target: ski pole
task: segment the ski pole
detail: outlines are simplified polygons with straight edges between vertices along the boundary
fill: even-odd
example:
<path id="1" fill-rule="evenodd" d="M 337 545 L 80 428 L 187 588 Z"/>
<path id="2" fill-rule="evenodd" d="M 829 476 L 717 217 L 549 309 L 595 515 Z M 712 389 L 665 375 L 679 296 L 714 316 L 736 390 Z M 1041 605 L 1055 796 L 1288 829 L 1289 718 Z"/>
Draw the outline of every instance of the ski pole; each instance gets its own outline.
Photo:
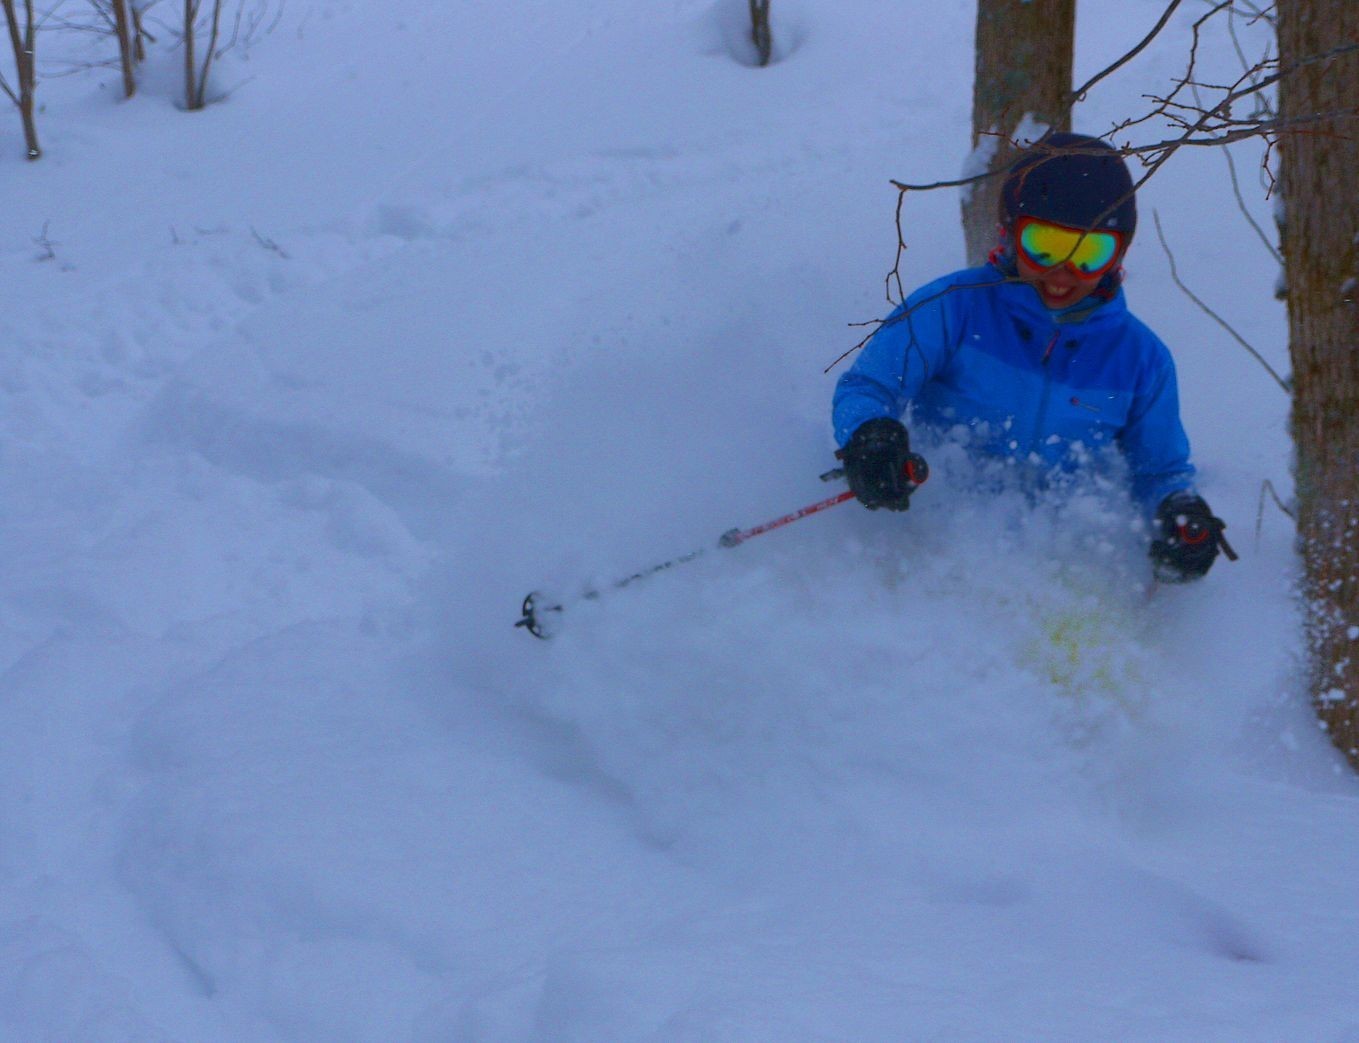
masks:
<path id="1" fill-rule="evenodd" d="M 772 520 L 747 529 L 733 528 L 722 534 L 716 546 L 723 549 L 737 547 L 749 540 L 853 499 L 855 495 L 852 491 L 846 490 L 835 495 L 811 504 Z M 564 609 L 561 603 L 542 603 L 542 593 L 535 591 L 529 593 L 522 602 L 521 617 L 514 626 L 524 628 L 535 637 L 546 640 L 550 635 L 550 628 L 542 617 L 547 613 L 559 613 Z M 710 548 L 704 547 L 649 567 L 611 583 L 611 589 L 620 589 L 632 583 L 702 557 Z M 918 486 L 928 479 L 928 468 L 923 459 L 913 453 L 908 464 L 912 482 Z M 822 481 L 833 481 L 844 477 L 844 468 L 836 468 L 820 475 Z M 594 600 L 600 596 L 600 591 L 590 590 L 580 596 L 585 600 Z"/>

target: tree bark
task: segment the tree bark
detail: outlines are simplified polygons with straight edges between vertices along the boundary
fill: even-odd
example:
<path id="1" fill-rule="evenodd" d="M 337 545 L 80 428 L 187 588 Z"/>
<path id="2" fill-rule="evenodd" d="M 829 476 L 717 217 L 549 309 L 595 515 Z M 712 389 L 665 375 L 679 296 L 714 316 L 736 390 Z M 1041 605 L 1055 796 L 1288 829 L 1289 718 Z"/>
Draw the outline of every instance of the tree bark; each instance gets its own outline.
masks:
<path id="1" fill-rule="evenodd" d="M 1359 303 L 1359 125 L 1351 117 L 1284 133 L 1281 139 L 1282 239 L 1286 270 L 1290 349 L 1294 384 L 1292 423 L 1298 508 L 1298 544 L 1304 570 L 1303 592 L 1310 659 L 1310 687 L 1318 714 L 1335 743 L 1359 769 Z M 1351 0 L 1279 0 L 1277 8 L 1281 68 L 1359 40 L 1359 4 Z M 1297 67 L 1280 82 L 1280 113 L 1284 120 L 1320 113 L 1354 111 L 1359 98 L 1359 54 L 1351 53 Z"/>
<path id="2" fill-rule="evenodd" d="M 135 63 L 135 48 L 131 20 L 128 9 L 129 0 L 112 0 L 116 34 L 118 42 L 125 98 L 132 98 L 136 92 Z"/>
<path id="3" fill-rule="evenodd" d="M 1070 131 L 1070 97 L 1073 71 L 1076 0 L 979 0 L 976 22 L 972 152 L 968 175 L 1005 168 L 1014 161 L 1015 151 L 1008 140 L 1035 122 L 1057 131 Z M 965 189 L 962 208 L 968 264 L 980 265 L 996 242 L 997 211 L 1001 178 L 991 178 Z"/>

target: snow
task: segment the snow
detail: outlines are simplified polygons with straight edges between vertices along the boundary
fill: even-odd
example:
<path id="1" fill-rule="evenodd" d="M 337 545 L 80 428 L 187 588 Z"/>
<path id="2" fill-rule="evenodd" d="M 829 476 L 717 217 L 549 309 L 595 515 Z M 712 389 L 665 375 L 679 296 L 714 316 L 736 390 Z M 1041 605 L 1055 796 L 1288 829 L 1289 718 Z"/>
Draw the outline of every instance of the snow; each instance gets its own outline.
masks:
<path id="1" fill-rule="evenodd" d="M 966 180 L 979 177 L 989 171 L 991 164 L 1001 145 L 1001 138 L 998 130 L 993 126 L 990 133 L 981 136 L 977 143 L 965 158 L 960 174 L 960 179 Z M 960 190 L 961 197 L 965 204 L 971 197 L 975 183 L 964 184 Z M 1029 119 L 1030 114 L 1026 113 L 1025 120 Z"/>
<path id="2" fill-rule="evenodd" d="M 1288 500 L 1287 402 L 1275 384 L 1175 288 L 1154 236 L 1142 235 L 1129 258 L 1132 307 L 1174 347 L 1204 491 L 1243 554 L 1194 587 L 1147 590 L 1141 537 L 1115 490 L 1093 484 L 1044 505 L 978 477 L 954 445 L 931 447 L 932 478 L 905 516 L 839 506 L 725 551 L 716 539 L 828 496 L 830 363 L 886 308 L 882 281 L 896 249 L 894 177 L 926 182 L 956 169 L 969 144 L 971 4 L 774 3 L 775 64 L 750 68 L 739 0 L 564 1 L 524 14 L 511 4 L 301 0 L 272 33 L 219 65 L 226 101 L 192 116 L 175 109 L 177 54 L 157 49 L 136 100 L 120 102 L 112 68 L 41 83 L 43 161 L 24 163 L 15 124 L 6 131 L 0 439 L 0 1038 L 19 1040 L 279 1040 L 1352 1039 L 1359 1033 L 1350 969 L 1359 961 L 1359 914 L 1345 896 L 1359 873 L 1359 792 L 1306 705 L 1289 519 L 1260 505 L 1265 478 Z M 1285 317 L 1270 291 L 1276 268 L 1232 203 L 1225 162 L 1210 153 L 1179 156 L 1143 190 L 1142 214 L 1162 213 L 1185 278 L 1278 367 L 1286 367 Z M 1194 13 L 1183 13 L 1145 54 L 1094 90 L 1076 126 L 1103 129 L 1180 71 Z M 956 195 L 908 196 L 903 279 L 915 285 L 962 264 Z M 1091 0 L 1083 8 L 1077 79 L 1103 68 L 1146 30 L 1159 3 Z M 558 637 L 538 643 L 510 624 L 529 589 L 572 596 L 701 547 L 713 552 L 595 600 L 569 602 Z M 1203 62 L 1234 60 L 1222 39 L 1204 41 Z"/>

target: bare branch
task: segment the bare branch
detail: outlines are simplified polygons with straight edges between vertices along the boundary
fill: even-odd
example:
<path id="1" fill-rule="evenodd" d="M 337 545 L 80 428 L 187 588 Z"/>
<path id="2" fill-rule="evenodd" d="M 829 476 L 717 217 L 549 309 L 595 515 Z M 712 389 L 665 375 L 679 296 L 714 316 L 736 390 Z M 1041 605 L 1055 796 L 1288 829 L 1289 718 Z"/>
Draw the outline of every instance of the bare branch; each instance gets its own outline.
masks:
<path id="1" fill-rule="evenodd" d="M 1288 507 L 1282 500 L 1269 479 L 1265 479 L 1262 483 L 1257 511 L 1257 515 L 1255 531 L 1255 536 L 1257 547 L 1260 540 L 1267 494 L 1282 513 L 1296 523 L 1296 512 Z"/>
<path id="2" fill-rule="evenodd" d="M 1224 319 L 1189 289 L 1179 276 L 1175 257 L 1166 240 L 1159 217 L 1159 212 L 1153 210 L 1153 218 L 1158 237 L 1168 260 L 1172 279 L 1186 296 L 1233 337 L 1270 375 L 1286 394 L 1291 393 L 1290 385 L 1264 358 L 1261 354 Z"/>
<path id="3" fill-rule="evenodd" d="M 872 331 L 826 366 L 823 370 L 823 374 L 828 373 L 848 357 L 865 346 L 881 330 L 907 320 L 923 307 L 955 293 L 984 289 L 1021 281 L 1017 277 L 1003 276 L 986 282 L 950 285 L 936 293 L 918 301 L 913 305 L 887 318 L 847 324 L 852 328 L 872 327 Z"/>
<path id="4" fill-rule="evenodd" d="M 898 193 L 895 218 L 895 224 L 897 235 L 897 250 L 894 264 L 886 279 L 886 292 L 887 302 L 895 307 L 899 304 L 904 302 L 905 296 L 904 289 L 900 275 L 900 267 L 902 258 L 907 248 L 902 228 L 901 219 L 902 209 L 906 193 L 904 190 Z M 895 281 L 897 292 L 897 298 L 892 297 L 892 285 Z"/>
<path id="5" fill-rule="evenodd" d="M 1251 74 L 1260 69 L 1264 68 L 1269 59 L 1268 53 L 1259 61 L 1252 63 L 1246 53 L 1236 25 L 1236 11 L 1234 6 L 1229 12 L 1228 23 L 1228 33 L 1234 48 L 1243 68 Z M 1257 97 L 1256 115 L 1274 115 L 1273 111 L 1267 100 Z"/>
<path id="6" fill-rule="evenodd" d="M 1088 93 L 1095 85 L 1129 62 L 1145 49 L 1163 29 L 1183 0 L 1172 0 L 1148 35 L 1133 48 L 1070 94 L 1070 103 L 1084 101 Z M 1232 0 L 1227 0 L 1228 5 Z"/>
<path id="7" fill-rule="evenodd" d="M 271 34 L 277 27 L 283 15 L 285 4 L 280 0 L 275 10 L 274 17 L 266 28 L 265 21 L 269 11 L 269 3 L 261 2 L 252 7 L 248 13 L 244 3 L 237 7 L 231 37 L 218 50 L 219 55 L 239 47 L 246 51 L 258 36 Z"/>
<path id="8" fill-rule="evenodd" d="M 1183 124 L 1191 129 L 1184 135 L 1138 146 L 1114 146 L 1115 153 L 1125 158 L 1140 157 L 1154 157 L 1145 161 L 1154 171 L 1175 151 L 1182 147 L 1213 148 L 1252 138 L 1258 138 L 1319 123 L 1347 117 L 1359 117 L 1359 104 L 1353 108 L 1320 113 L 1294 119 L 1240 120 L 1220 118 L 1217 127 L 1210 131 L 1201 119 L 1193 124 Z M 893 179 L 888 182 L 900 192 L 921 192 L 949 188 L 960 188 L 1005 175 L 1008 171 L 1001 169 L 963 178 L 925 183 L 909 183 Z M 1108 151 L 1066 149 L 1067 154 L 1107 155 Z M 1129 126 L 1158 115 L 1154 113 L 1137 121 L 1129 121 Z M 1043 143 L 1034 143 L 1030 148 L 1042 150 Z M 1238 92 L 1233 99 L 1243 96 L 1244 92 Z M 1137 188 L 1149 178 L 1143 177 Z M 1202 130 L 1203 136 L 1193 136 Z M 1168 153 L 1160 158 L 1157 153 Z"/>
<path id="9" fill-rule="evenodd" d="M 1223 154 L 1228 164 L 1230 180 L 1235 198 L 1241 212 L 1266 248 L 1278 264 L 1284 265 L 1284 260 L 1279 250 L 1270 239 L 1251 213 L 1246 203 L 1241 189 L 1233 156 L 1230 149 L 1224 147 Z"/>
<path id="10" fill-rule="evenodd" d="M 197 107 L 201 109 L 207 104 L 206 94 L 208 85 L 211 66 L 217 55 L 217 45 L 220 29 L 220 22 L 222 10 L 222 0 L 213 0 L 213 7 L 210 24 L 210 35 L 204 58 L 197 89 Z"/>
<path id="11" fill-rule="evenodd" d="M 60 245 L 50 240 L 48 233 L 50 222 L 44 221 L 41 232 L 32 239 L 33 244 L 39 248 L 40 252 L 33 259 L 40 262 L 56 260 L 55 246 Z"/>
<path id="12" fill-rule="evenodd" d="M 283 259 L 290 259 L 290 255 L 274 240 L 270 237 L 264 236 L 252 226 L 251 231 L 253 237 L 260 246 L 269 251 L 276 254 Z"/>

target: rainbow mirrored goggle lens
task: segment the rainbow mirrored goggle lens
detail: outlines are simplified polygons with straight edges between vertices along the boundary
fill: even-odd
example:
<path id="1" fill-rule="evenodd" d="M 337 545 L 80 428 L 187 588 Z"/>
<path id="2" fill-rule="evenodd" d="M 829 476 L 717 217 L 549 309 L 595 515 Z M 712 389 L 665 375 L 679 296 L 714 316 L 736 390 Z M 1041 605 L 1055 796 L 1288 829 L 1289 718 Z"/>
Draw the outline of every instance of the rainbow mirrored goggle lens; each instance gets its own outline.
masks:
<path id="1" fill-rule="evenodd" d="M 1033 266 L 1046 269 L 1068 264 L 1079 278 L 1094 280 L 1100 277 L 1110 270 L 1118 260 L 1122 241 L 1119 233 L 1108 231 L 1085 231 L 1033 218 L 1023 218 L 1017 226 L 1017 242 L 1025 257 Z"/>

